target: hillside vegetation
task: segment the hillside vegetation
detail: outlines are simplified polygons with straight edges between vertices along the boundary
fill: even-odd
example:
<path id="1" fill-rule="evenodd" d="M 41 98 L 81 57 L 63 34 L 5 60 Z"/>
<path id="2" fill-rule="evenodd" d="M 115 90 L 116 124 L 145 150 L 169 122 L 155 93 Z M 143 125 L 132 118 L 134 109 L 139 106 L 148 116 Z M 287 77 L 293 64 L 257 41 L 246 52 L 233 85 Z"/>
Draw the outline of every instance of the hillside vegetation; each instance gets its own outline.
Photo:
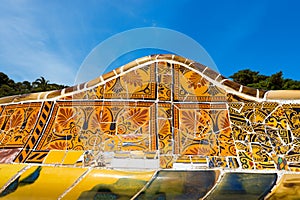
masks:
<path id="1" fill-rule="evenodd" d="M 44 77 L 37 78 L 36 80 L 32 82 L 26 81 L 20 82 L 16 82 L 8 77 L 5 73 L 1 72 L 0 73 L 0 97 L 30 93 L 37 92 L 54 90 L 61 89 L 67 87 L 67 86 L 54 83 L 50 83 L 50 81 L 45 79 Z"/>
<path id="2" fill-rule="evenodd" d="M 270 90 L 300 90 L 300 81 L 293 80 L 291 79 L 287 79 L 283 78 L 283 74 L 281 71 L 271 75 L 271 76 L 262 75 L 258 72 L 254 71 L 252 71 L 249 69 L 244 69 L 246 70 L 241 70 L 237 72 L 230 76 L 232 80 L 245 86 L 247 86 L 259 89 Z"/>

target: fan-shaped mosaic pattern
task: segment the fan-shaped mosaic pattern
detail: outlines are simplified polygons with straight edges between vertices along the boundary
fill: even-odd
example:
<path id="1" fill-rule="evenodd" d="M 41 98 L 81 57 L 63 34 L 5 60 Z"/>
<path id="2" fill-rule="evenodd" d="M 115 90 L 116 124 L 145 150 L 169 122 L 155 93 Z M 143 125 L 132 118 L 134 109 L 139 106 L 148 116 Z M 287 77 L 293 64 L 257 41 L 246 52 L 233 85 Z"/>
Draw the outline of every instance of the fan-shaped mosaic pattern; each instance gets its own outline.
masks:
<path id="1" fill-rule="evenodd" d="M 233 82 L 205 66 L 175 55 L 154 55 L 139 59 L 88 82 L 61 90 L 0 98 L 0 198 L 11 199 L 19 198 L 26 199 L 36 198 L 61 199 L 195 199 L 203 198 L 214 199 L 255 199 L 268 198 L 272 199 L 297 198 L 300 173 L 300 91 L 287 92 L 283 91 L 265 91 L 248 88 Z"/>

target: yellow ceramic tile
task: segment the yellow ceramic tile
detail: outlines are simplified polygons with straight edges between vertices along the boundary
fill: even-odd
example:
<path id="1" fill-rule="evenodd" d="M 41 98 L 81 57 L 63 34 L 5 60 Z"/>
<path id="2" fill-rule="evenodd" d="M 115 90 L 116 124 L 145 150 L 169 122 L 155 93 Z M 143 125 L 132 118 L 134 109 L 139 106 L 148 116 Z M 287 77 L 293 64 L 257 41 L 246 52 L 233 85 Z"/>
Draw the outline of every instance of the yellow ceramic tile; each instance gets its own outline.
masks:
<path id="1" fill-rule="evenodd" d="M 281 179 L 279 184 L 277 185 L 273 191 L 266 199 L 299 199 L 300 193 L 300 175 L 298 174 L 284 174 Z"/>
<path id="2" fill-rule="evenodd" d="M 27 165 L 19 164 L 0 164 L 0 189 L 12 178 Z"/>
<path id="3" fill-rule="evenodd" d="M 156 93 L 155 80 L 155 66 L 153 63 L 152 65 L 146 66 L 140 69 L 137 69 L 132 71 L 126 72 L 119 78 L 114 78 L 109 81 L 104 84 L 106 85 L 100 85 L 96 90 L 97 96 L 101 98 L 104 97 L 105 99 L 118 98 L 128 99 L 127 98 L 131 99 L 135 98 L 140 99 L 151 99 L 155 98 Z M 110 72 L 110 73 L 103 76 L 104 79 L 114 76 L 114 73 Z"/>
<path id="4" fill-rule="evenodd" d="M 183 155 L 184 156 L 180 156 L 176 161 L 178 163 L 207 163 L 207 161 L 206 157 L 195 156 L 191 156 Z"/>
<path id="5" fill-rule="evenodd" d="M 39 166 L 39 167 L 35 166 L 28 171 L 23 174 L 19 179 L 18 185 L 15 191 L 10 191 L 12 192 L 4 196 L 5 199 L 34 199 L 50 199 L 56 199 L 66 191 L 87 169 L 83 168 L 47 167 L 45 166 L 43 167 Z"/>
<path id="6" fill-rule="evenodd" d="M 175 158 L 171 155 L 160 155 L 159 160 L 160 158 L 160 167 L 164 169 L 165 167 L 165 169 L 169 169 L 173 167 L 174 159 Z"/>
<path id="7" fill-rule="evenodd" d="M 44 164 L 61 164 L 63 161 L 66 155 L 66 151 L 51 150 L 48 154 L 44 161 Z"/>
<path id="8" fill-rule="evenodd" d="M 170 119 L 159 119 L 157 120 L 158 126 L 158 134 L 160 150 L 160 153 L 165 154 L 172 152 L 172 137 L 173 139 L 172 130 L 172 124 Z"/>
<path id="9" fill-rule="evenodd" d="M 71 199 L 69 200 L 88 197 L 86 196 L 92 197 L 94 194 L 93 188 L 94 190 L 100 188 L 110 190 L 114 194 L 118 196 L 127 197 L 128 200 L 137 192 L 150 180 L 154 173 L 154 171 L 140 172 L 127 171 L 105 170 L 97 169 L 93 169 L 85 178 L 69 192 L 65 195 L 63 199 Z"/>
<path id="10" fill-rule="evenodd" d="M 63 161 L 63 164 L 69 164 L 71 165 L 76 163 L 76 162 L 84 152 L 85 151 L 68 151 L 66 154 L 66 155 Z"/>
<path id="11" fill-rule="evenodd" d="M 19 182 L 21 182 L 25 179 L 29 177 L 35 173 L 35 174 L 39 174 L 41 167 L 37 166 L 32 166 L 30 167 L 20 175 Z"/>

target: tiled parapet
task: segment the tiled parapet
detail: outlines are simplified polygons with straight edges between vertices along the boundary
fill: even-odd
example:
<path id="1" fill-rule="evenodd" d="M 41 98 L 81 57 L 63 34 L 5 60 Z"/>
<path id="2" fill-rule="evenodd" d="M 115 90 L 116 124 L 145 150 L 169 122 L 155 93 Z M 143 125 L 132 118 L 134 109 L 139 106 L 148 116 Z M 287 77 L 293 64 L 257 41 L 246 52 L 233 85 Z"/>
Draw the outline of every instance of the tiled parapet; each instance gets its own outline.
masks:
<path id="1" fill-rule="evenodd" d="M 282 91 L 265 91 L 246 87 L 227 79 L 218 73 L 206 66 L 175 55 L 155 55 L 141 58 L 88 82 L 61 90 L 1 98 L 0 103 L 0 152 L 2 163 L 36 163 L 43 165 L 99 166 L 108 168 L 133 167 L 130 163 L 139 162 L 142 168 L 216 168 L 250 170 L 277 170 L 298 171 L 300 159 L 300 100 L 299 91 L 290 92 Z M 122 164 L 120 160 L 128 160 L 126 166 Z"/>
<path id="2" fill-rule="evenodd" d="M 0 98 L 0 198 L 9 199 L 39 199 L 43 198 L 58 199 L 198 199 L 264 199 L 297 198 L 300 172 L 300 91 L 265 91 L 246 87 L 227 79 L 218 73 L 203 65 L 175 55 L 154 55 L 138 59 L 93 80 L 61 90 Z"/>

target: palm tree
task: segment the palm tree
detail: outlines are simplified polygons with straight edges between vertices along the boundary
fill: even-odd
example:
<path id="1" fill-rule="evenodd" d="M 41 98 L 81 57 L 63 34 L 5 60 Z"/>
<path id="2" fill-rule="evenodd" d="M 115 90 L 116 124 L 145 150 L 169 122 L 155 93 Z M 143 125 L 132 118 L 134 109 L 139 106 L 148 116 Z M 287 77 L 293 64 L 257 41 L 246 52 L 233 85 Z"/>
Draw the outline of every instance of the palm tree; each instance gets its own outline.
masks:
<path id="1" fill-rule="evenodd" d="M 36 88 L 37 91 L 47 91 L 49 88 L 49 80 L 46 80 L 42 75 L 40 78 L 36 79 L 33 83 L 33 87 Z"/>

